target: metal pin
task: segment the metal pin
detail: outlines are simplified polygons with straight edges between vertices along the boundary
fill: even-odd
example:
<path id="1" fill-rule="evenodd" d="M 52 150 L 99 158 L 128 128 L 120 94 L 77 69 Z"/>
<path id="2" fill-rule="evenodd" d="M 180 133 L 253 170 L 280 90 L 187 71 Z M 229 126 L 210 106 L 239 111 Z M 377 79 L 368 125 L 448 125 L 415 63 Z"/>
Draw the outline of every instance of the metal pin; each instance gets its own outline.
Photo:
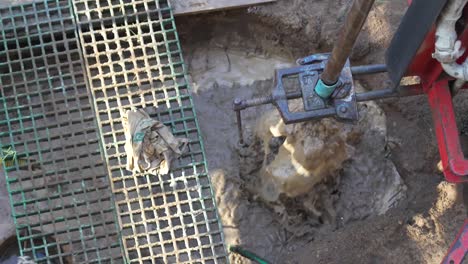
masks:
<path id="1" fill-rule="evenodd" d="M 241 111 L 239 108 L 238 110 L 236 110 L 237 124 L 239 137 L 239 143 L 241 146 L 245 144 L 244 143 L 242 124 Z M 240 106 L 242 102 L 242 100 L 238 98 L 237 97 L 234 101 L 234 106 L 235 110 L 236 108 L 236 106 Z"/>

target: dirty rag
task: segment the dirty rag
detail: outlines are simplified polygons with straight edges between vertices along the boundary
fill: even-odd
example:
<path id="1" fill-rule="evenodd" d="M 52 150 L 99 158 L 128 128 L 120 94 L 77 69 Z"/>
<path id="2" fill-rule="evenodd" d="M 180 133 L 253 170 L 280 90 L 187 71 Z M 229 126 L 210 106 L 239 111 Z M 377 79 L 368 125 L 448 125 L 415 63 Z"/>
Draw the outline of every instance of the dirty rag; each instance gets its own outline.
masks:
<path id="1" fill-rule="evenodd" d="M 172 160 L 180 157 L 186 149 L 189 140 L 186 138 L 176 138 L 164 124 L 157 120 L 153 119 L 142 109 L 127 110 L 123 116 L 123 123 L 126 141 L 125 146 L 125 150 L 127 157 L 126 169 L 135 172 L 145 172 L 156 175 L 160 174 L 163 175 L 169 173 Z"/>

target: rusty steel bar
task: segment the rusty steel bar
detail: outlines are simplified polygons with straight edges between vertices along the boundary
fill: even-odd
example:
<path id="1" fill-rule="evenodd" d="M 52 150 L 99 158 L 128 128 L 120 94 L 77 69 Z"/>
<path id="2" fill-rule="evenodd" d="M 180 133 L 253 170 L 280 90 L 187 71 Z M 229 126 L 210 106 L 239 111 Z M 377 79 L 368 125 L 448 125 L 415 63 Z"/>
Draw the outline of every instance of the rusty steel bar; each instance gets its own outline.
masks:
<path id="1" fill-rule="evenodd" d="M 345 22 L 340 32 L 329 59 L 324 71 L 321 76 L 321 80 L 327 85 L 334 85 L 338 80 L 345 63 L 351 53 L 352 49 L 359 34 L 365 22 L 375 0 L 354 0 L 353 4 L 348 14 Z"/>
<path id="2" fill-rule="evenodd" d="M 379 89 L 367 92 L 361 93 L 356 93 L 356 101 L 359 102 L 397 97 L 417 96 L 418 95 L 425 94 L 420 84 L 415 84 L 417 85 L 401 86 L 396 89 L 392 88 Z M 266 96 L 267 97 L 262 97 L 244 100 L 236 98 L 233 103 L 233 109 L 236 113 L 237 124 L 239 137 L 239 142 L 241 146 L 245 146 L 245 140 L 244 142 L 242 123 L 241 111 L 248 108 L 272 103 L 276 100 L 284 99 L 284 97 L 280 97 Z M 325 117 L 329 115 L 333 115 L 335 108 L 330 107 L 322 109 L 323 116 L 317 116 L 317 118 Z M 294 92 L 286 94 L 285 98 L 289 100 L 290 99 L 295 99 L 303 97 L 301 92 Z M 468 85 L 466 88 L 468 89 Z"/>
<path id="3" fill-rule="evenodd" d="M 356 100 L 359 102 L 396 97 L 403 97 L 419 95 L 424 94 L 420 84 L 414 84 L 416 85 L 400 86 L 395 89 L 391 88 L 379 89 L 375 90 L 361 93 L 356 93 Z M 302 92 L 293 92 L 288 94 L 284 97 L 275 97 L 271 96 L 261 97 L 250 99 L 245 99 L 235 98 L 233 105 L 233 111 L 240 111 L 252 107 L 268 104 L 272 104 L 274 101 L 284 99 L 296 99 L 302 97 Z M 468 86 L 466 86 L 461 89 L 468 89 Z"/>
<path id="4" fill-rule="evenodd" d="M 373 65 L 369 65 L 355 66 L 351 67 L 351 73 L 354 75 L 360 75 L 371 74 L 387 72 L 387 66 L 384 64 L 375 64 Z"/>
<path id="5" fill-rule="evenodd" d="M 396 89 L 392 88 L 380 89 L 362 93 L 356 93 L 356 101 L 361 102 L 373 100 L 383 99 L 397 97 L 402 97 L 415 96 L 425 94 L 420 84 L 415 85 L 401 86 Z"/>
<path id="6" fill-rule="evenodd" d="M 284 99 L 294 99 L 301 98 L 302 96 L 302 92 L 298 91 L 286 94 L 286 96 L 275 96 L 269 95 L 271 96 L 260 97 L 249 99 L 241 100 L 243 99 L 237 98 L 235 99 L 233 105 L 233 110 L 236 111 L 242 110 L 250 107 L 268 104 L 272 104 L 274 101 Z"/>

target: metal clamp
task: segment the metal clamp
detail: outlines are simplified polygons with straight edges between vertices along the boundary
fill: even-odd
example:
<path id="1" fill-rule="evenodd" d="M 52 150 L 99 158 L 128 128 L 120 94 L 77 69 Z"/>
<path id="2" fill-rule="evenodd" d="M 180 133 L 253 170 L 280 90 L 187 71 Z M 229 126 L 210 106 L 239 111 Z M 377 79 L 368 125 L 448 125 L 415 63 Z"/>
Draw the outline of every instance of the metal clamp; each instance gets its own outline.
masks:
<path id="1" fill-rule="evenodd" d="M 324 68 L 328 54 L 317 54 L 297 60 L 306 65 L 297 67 L 276 70 L 275 79 L 275 87 L 273 91 L 273 103 L 281 114 L 283 121 L 287 124 L 319 119 L 325 117 L 335 116 L 342 121 L 358 121 L 358 115 L 356 100 L 350 67 L 349 60 L 346 63 L 340 78 L 340 85 L 332 95 L 332 99 L 326 101 L 317 94 L 314 89 Z M 299 79 L 305 111 L 301 112 L 293 112 L 289 109 L 288 100 L 284 86 L 283 79 L 291 76 L 295 76 Z"/>
<path id="2" fill-rule="evenodd" d="M 320 119 L 326 117 L 334 117 L 341 121 L 348 122 L 353 122 L 358 120 L 357 101 L 363 101 L 375 99 L 399 96 L 401 93 L 393 89 L 386 89 L 360 94 L 355 93 L 352 79 L 352 75 L 371 74 L 378 73 L 386 71 L 386 65 L 381 64 L 350 67 L 349 61 L 347 61 L 338 82 L 339 84 L 332 94 L 330 99 L 325 100 L 318 96 L 314 90 L 320 76 L 324 69 L 330 54 L 328 53 L 309 55 L 296 61 L 300 66 L 289 68 L 276 70 L 274 89 L 272 95 L 258 98 L 244 99 L 236 98 L 233 103 L 233 109 L 236 113 L 238 129 L 239 130 L 240 144 L 244 144 L 242 129 L 242 122 L 241 111 L 250 107 L 268 104 L 274 104 L 278 109 L 282 117 L 287 124 Z M 298 78 L 300 88 L 293 92 L 286 92 L 284 87 L 283 78 L 288 78 L 293 77 Z M 288 100 L 302 98 L 304 109 L 306 111 L 298 112 L 289 111 Z M 419 89 L 415 92 L 411 89 L 407 93 L 405 88 L 405 93 L 413 94 L 414 93 L 419 93 Z"/>

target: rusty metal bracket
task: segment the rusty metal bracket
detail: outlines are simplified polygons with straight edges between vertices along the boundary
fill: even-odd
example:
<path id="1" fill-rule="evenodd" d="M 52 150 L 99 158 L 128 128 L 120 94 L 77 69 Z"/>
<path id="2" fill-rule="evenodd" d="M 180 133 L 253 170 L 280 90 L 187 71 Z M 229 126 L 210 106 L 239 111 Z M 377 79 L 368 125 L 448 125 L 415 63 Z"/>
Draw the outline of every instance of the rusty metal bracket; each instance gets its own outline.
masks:
<path id="1" fill-rule="evenodd" d="M 290 68 L 276 70 L 273 94 L 273 103 L 280 113 L 285 123 L 288 124 L 312 120 L 330 116 L 334 116 L 342 121 L 354 121 L 358 120 L 357 104 L 352 79 L 349 60 L 347 61 L 340 77 L 340 85 L 333 95 L 331 99 L 326 101 L 319 97 L 314 90 L 316 84 L 319 76 L 322 73 L 327 61 L 326 59 L 328 54 L 318 54 L 297 60 L 307 65 Z M 299 79 L 303 103 L 305 111 L 297 112 L 292 111 L 289 107 L 283 80 L 291 77 Z"/>
<path id="2" fill-rule="evenodd" d="M 326 117 L 333 117 L 342 122 L 354 122 L 358 120 L 358 115 L 357 102 L 394 97 L 412 96 L 416 95 L 423 94 L 422 88 L 418 85 L 397 87 L 397 89 L 391 88 L 374 90 L 369 92 L 360 93 L 356 93 L 353 84 L 353 75 L 360 75 L 381 73 L 387 71 L 386 65 L 382 64 L 356 66 L 350 67 L 349 59 L 346 63 L 339 78 L 340 84 L 332 95 L 330 99 L 324 100 L 316 95 L 314 88 L 326 64 L 329 53 L 322 53 L 320 54 L 315 54 L 296 60 L 299 66 L 290 68 L 276 70 L 274 86 L 273 91 L 271 95 L 258 98 L 246 99 L 236 98 L 233 103 L 233 109 L 236 113 L 239 136 L 239 144 L 244 145 L 241 110 L 252 107 L 269 104 L 274 104 L 279 111 L 285 123 L 288 124 L 313 120 L 317 120 Z M 288 101 L 302 98 L 304 111 L 296 112 L 289 109 Z M 294 91 L 287 91 L 283 79 L 289 79 L 296 78 L 300 86 Z"/>
<path id="3" fill-rule="evenodd" d="M 271 96 L 248 100 L 235 99 L 233 107 L 236 112 L 240 139 L 240 143 L 244 144 L 242 133 L 242 125 L 241 110 L 253 106 L 268 104 L 273 104 L 278 110 L 285 123 L 288 124 L 320 119 L 326 117 L 334 117 L 343 122 L 354 122 L 358 120 L 357 102 L 353 84 L 352 71 L 348 59 L 346 63 L 339 80 L 339 85 L 332 95 L 330 99 L 325 100 L 316 94 L 314 89 L 326 65 L 329 53 L 316 54 L 296 60 L 300 66 L 276 70 L 274 86 Z M 296 79 L 300 86 L 296 92 L 287 93 L 284 81 L 287 79 Z M 304 111 L 295 111 L 289 108 L 288 100 L 302 98 Z M 379 65 L 368 67 L 371 72 L 380 72 L 385 70 L 385 66 Z M 360 72 L 367 69 L 359 68 Z"/>

